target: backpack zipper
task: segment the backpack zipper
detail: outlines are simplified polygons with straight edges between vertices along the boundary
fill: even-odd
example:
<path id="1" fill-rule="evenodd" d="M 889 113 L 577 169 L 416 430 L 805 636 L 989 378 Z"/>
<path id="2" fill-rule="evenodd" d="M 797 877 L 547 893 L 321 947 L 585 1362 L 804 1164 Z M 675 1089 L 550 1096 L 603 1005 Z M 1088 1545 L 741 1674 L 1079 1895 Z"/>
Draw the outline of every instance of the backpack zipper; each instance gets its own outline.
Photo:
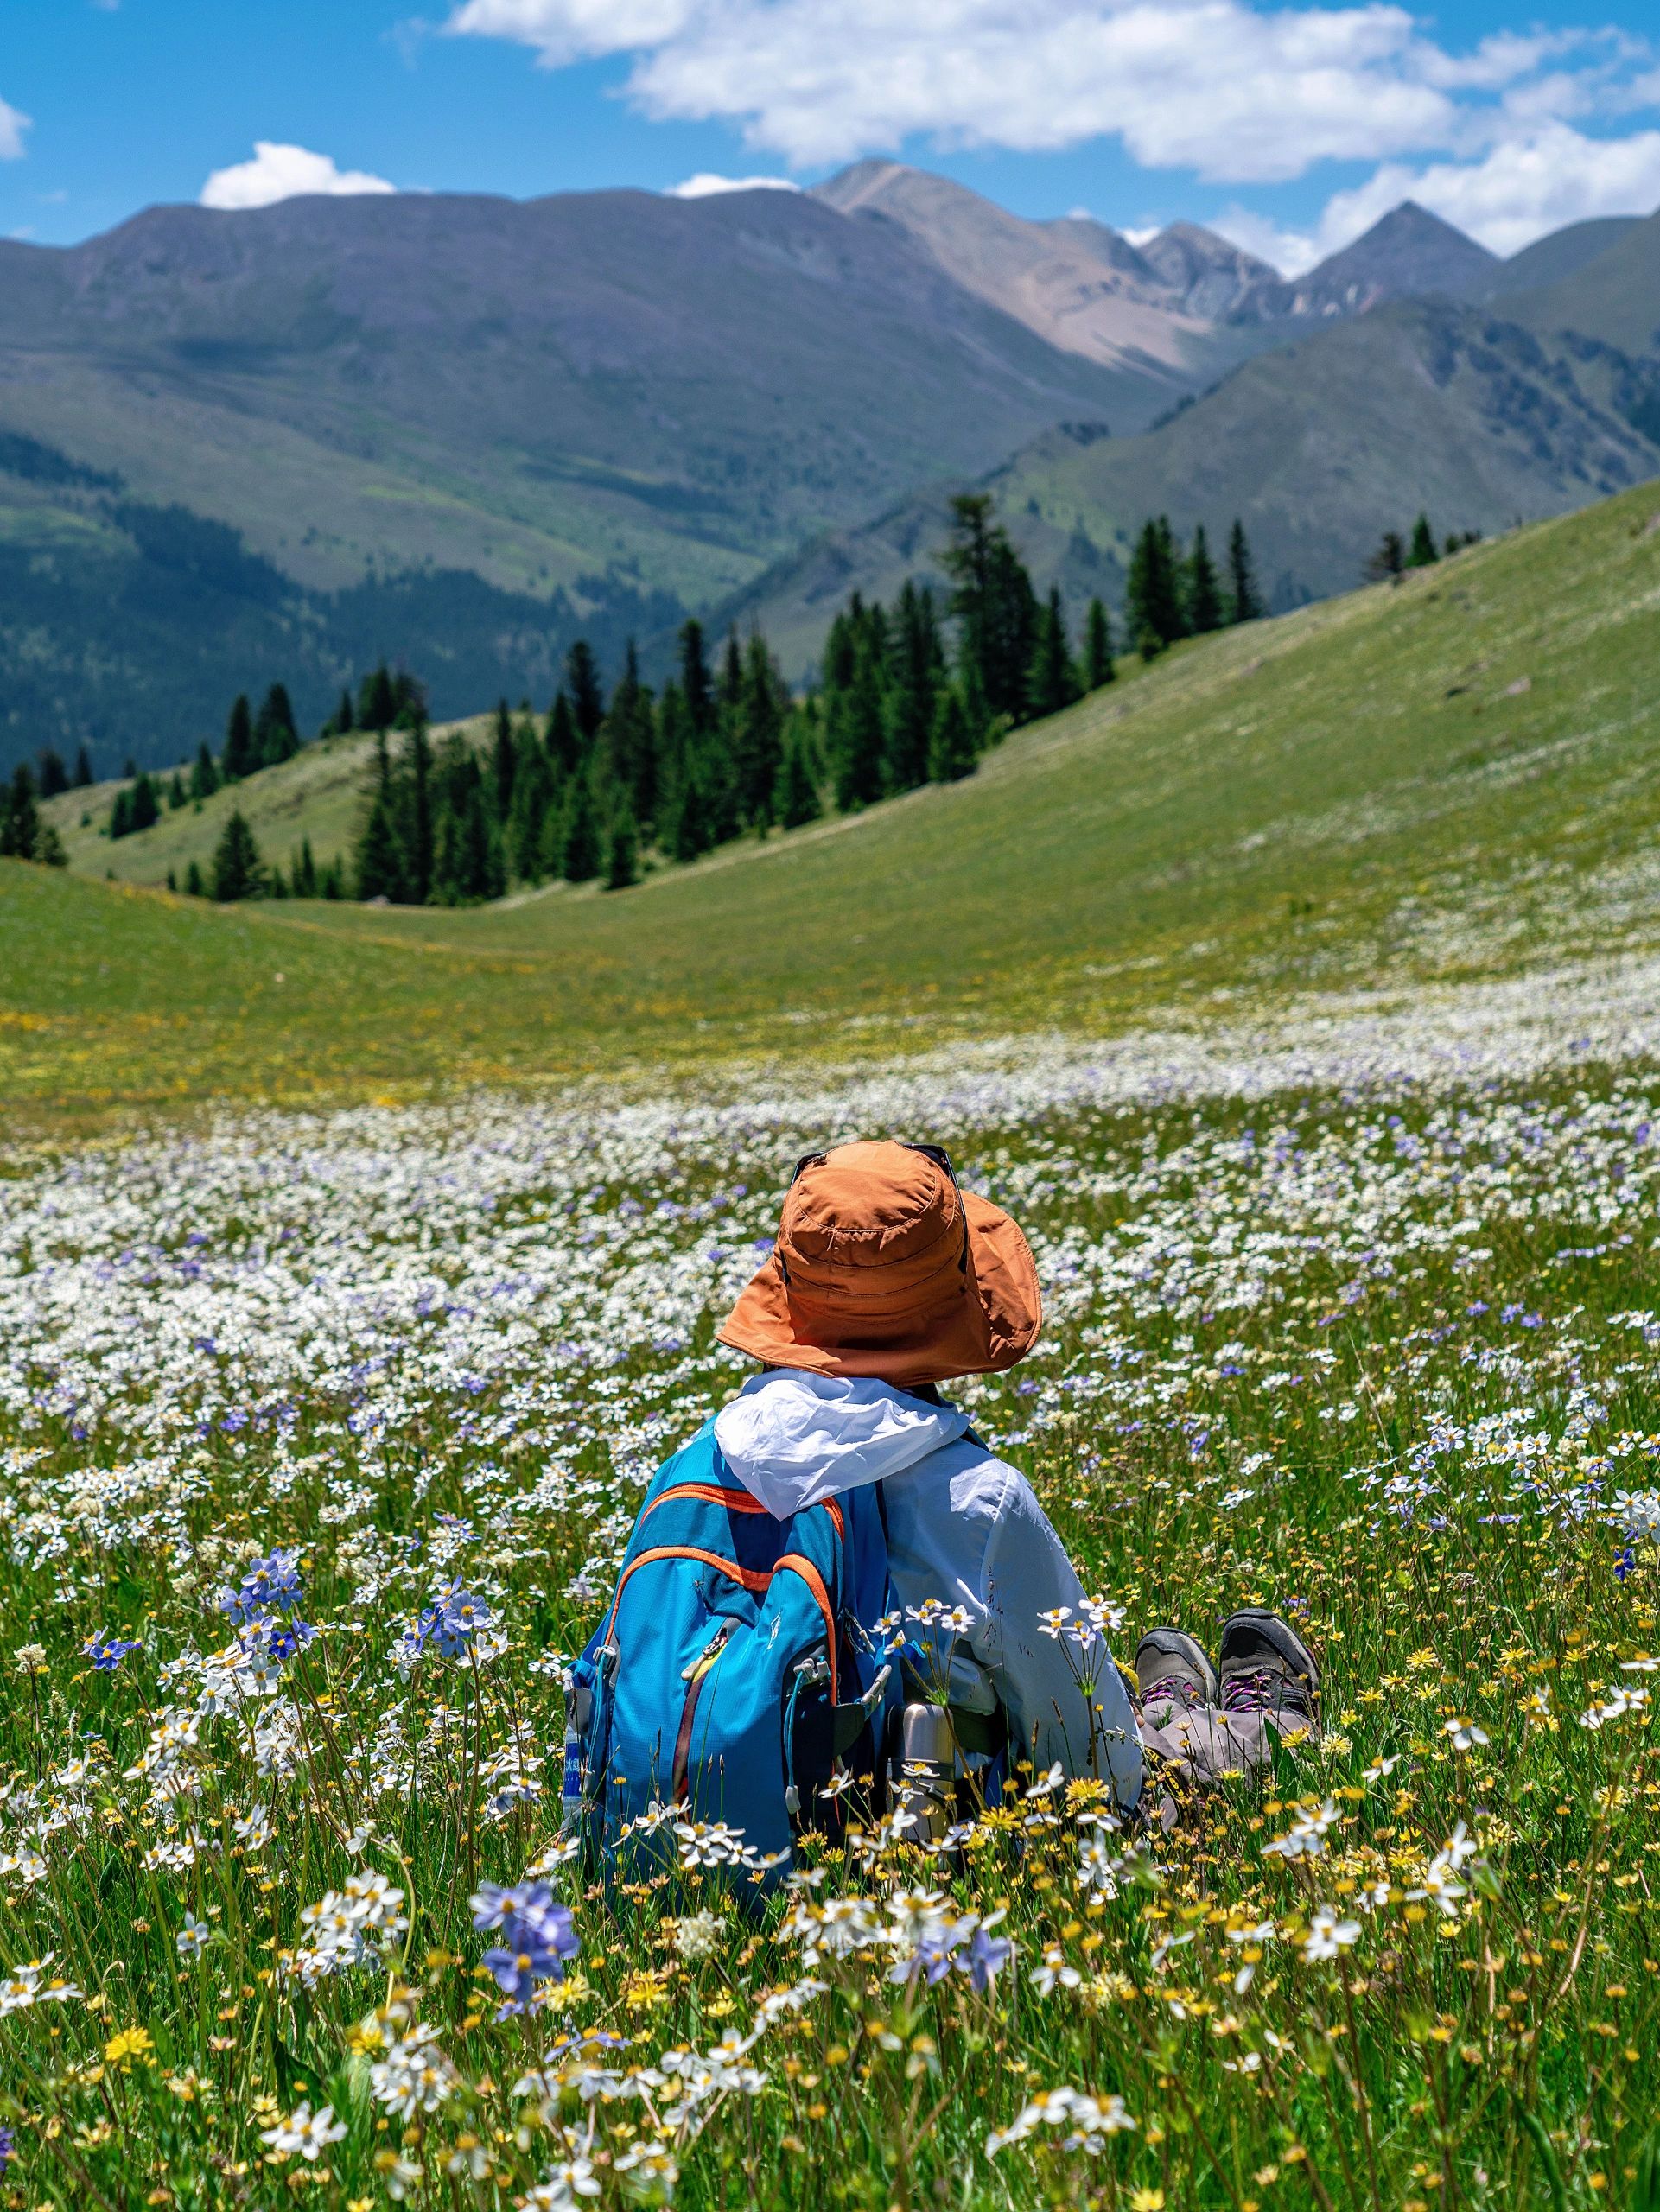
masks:
<path id="1" fill-rule="evenodd" d="M 725 1621 L 702 1653 L 683 1673 L 688 1685 L 672 1758 L 670 1795 L 671 1802 L 683 1803 L 689 1792 L 690 1753 L 695 1715 L 703 1684 L 718 1658 L 735 1624 L 729 1619 Z"/>

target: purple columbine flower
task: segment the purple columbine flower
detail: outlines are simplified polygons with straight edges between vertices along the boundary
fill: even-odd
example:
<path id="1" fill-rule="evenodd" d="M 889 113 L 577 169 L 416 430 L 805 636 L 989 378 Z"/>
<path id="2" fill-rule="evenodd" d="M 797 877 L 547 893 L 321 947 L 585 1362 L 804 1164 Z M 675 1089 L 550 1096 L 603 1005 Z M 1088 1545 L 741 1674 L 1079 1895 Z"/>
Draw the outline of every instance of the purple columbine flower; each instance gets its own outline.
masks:
<path id="1" fill-rule="evenodd" d="M 92 1660 L 95 1671 L 115 1672 L 125 1656 L 142 1648 L 138 1642 L 106 1636 L 88 1638 L 82 1648 Z"/>
<path id="2" fill-rule="evenodd" d="M 252 1560 L 245 1571 L 239 1586 L 223 1590 L 216 1601 L 219 1609 L 238 1624 L 269 1619 L 276 1611 L 289 1612 L 297 1606 L 302 1592 L 297 1566 L 297 1550 L 277 1548 L 268 1559 Z"/>
<path id="3" fill-rule="evenodd" d="M 318 1630 L 296 1614 L 284 1622 L 270 1625 L 265 1639 L 267 1648 L 273 1656 L 283 1661 L 289 1659 L 315 1639 Z"/>
<path id="4" fill-rule="evenodd" d="M 566 1961 L 578 1955 L 581 1946 L 569 1908 L 555 1901 L 545 1881 L 533 1881 L 510 1887 L 485 1883 L 471 1900 L 476 1929 L 500 1929 L 503 1942 L 486 1952 L 483 1961 L 501 1990 L 517 2009 L 531 2003 L 537 1981 L 563 1980 Z"/>
<path id="5" fill-rule="evenodd" d="M 421 1644 L 433 1643 L 443 1657 L 453 1658 L 464 1656 L 475 1635 L 492 1618 L 491 1607 L 484 1599 L 466 1590 L 459 1579 L 437 1593 L 417 1626 Z"/>
<path id="6" fill-rule="evenodd" d="M 966 1958 L 958 1963 L 968 1974 L 976 1993 L 984 1995 L 990 1990 L 997 1974 L 1007 1963 L 1012 1953 L 1013 1946 L 1011 1940 L 991 1936 L 983 1926 L 976 1929 Z"/>

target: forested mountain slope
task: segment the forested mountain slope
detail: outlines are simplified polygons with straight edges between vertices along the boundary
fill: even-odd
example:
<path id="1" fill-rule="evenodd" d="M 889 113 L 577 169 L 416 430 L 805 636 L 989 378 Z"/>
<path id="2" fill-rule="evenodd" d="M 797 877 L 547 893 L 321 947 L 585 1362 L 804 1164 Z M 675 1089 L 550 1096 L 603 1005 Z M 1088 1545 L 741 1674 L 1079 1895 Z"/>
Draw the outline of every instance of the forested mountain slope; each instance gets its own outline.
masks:
<path id="1" fill-rule="evenodd" d="M 1513 970 L 1523 962 L 1653 944 L 1660 932 L 1660 707 L 1653 683 L 1652 608 L 1660 588 L 1660 493 L 1645 488 L 1368 591 L 1177 648 L 1142 676 L 1013 737 L 972 777 L 813 829 L 743 843 L 626 893 L 555 890 L 505 906 L 452 912 L 286 904 L 225 908 L 0 861 L 0 1096 L 10 1104 L 208 1096 L 226 1086 L 302 1096 L 604 1066 L 614 1083 L 637 1052 L 654 1063 L 975 1037 L 1057 1021 L 1091 1030 L 1227 1004 L 1248 1012 L 1257 994 Z"/>

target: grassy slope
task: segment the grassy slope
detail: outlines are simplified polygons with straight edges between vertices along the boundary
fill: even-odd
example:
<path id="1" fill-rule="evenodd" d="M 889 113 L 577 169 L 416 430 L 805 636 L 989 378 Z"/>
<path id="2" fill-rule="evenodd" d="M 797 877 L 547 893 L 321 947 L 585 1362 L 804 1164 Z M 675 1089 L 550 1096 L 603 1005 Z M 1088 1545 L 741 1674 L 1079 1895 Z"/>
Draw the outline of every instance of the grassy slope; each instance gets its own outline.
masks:
<path id="1" fill-rule="evenodd" d="M 1534 329 L 1547 333 L 1572 327 L 1632 353 L 1653 353 L 1660 345 L 1660 213 L 1632 226 L 1601 255 L 1555 284 L 1526 296 L 1506 308 Z"/>
<path id="2" fill-rule="evenodd" d="M 206 874 L 230 812 L 239 807 L 248 820 L 265 860 L 285 866 L 307 836 L 320 866 L 350 852 L 363 820 L 366 789 L 374 766 L 377 743 L 372 736 L 355 734 L 308 745 L 296 758 L 176 812 L 166 808 L 152 830 L 112 842 L 105 835 L 119 780 L 99 784 L 46 803 L 44 811 L 58 828 L 74 870 L 142 887 L 160 887 L 171 870 L 181 883 L 193 859 Z M 434 728 L 435 742 L 456 731 L 480 739 L 490 725 L 487 717 Z"/>
<path id="3" fill-rule="evenodd" d="M 1046 1022 L 1105 1027 L 1163 1007 L 1416 975 L 1495 971 L 1536 953 L 1647 937 L 1656 901 L 1644 871 L 1660 815 L 1660 708 L 1652 686 L 1660 581 L 1656 493 L 1643 490 L 1560 523 L 1535 527 L 1409 580 L 1183 649 L 1140 678 L 1013 739 L 971 781 L 661 876 L 626 896 L 556 891 L 496 909 L 460 912 L 285 906 L 221 914 L 22 870 L 0 870 L 0 970 L 14 1026 L 0 1029 L 0 1095 L 56 1111 L 242 1090 L 283 1096 L 758 1052 L 901 1041 L 914 1024 L 974 1035 Z"/>

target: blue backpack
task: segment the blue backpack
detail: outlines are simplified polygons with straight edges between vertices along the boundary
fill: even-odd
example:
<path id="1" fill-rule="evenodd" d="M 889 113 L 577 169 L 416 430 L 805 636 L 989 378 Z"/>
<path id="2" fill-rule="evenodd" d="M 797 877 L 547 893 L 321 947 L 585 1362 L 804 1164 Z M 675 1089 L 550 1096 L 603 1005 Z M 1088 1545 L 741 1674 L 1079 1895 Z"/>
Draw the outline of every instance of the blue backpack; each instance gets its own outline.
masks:
<path id="1" fill-rule="evenodd" d="M 890 1604 L 886 1536 L 876 1491 L 862 1487 L 778 1521 L 735 1478 L 717 1447 L 711 1421 L 658 1471 L 643 1501 L 607 1611 L 572 1672 L 563 1792 L 566 1815 L 605 1876 L 646 1874 L 677 1860 L 672 1823 L 651 1808 L 672 1808 L 677 1820 L 741 1829 L 747 1865 L 733 1858 L 732 1877 L 750 1897 L 772 1888 L 787 1869 L 794 1836 L 805 1827 L 836 1831 L 847 1817 L 848 1800 L 819 1794 L 836 1770 L 873 1780 L 864 1802 L 880 1796 L 890 1723 L 904 1701 L 900 1666 L 878 1627 Z M 767 1861 L 760 1883 L 751 1883 L 757 1857 Z"/>

